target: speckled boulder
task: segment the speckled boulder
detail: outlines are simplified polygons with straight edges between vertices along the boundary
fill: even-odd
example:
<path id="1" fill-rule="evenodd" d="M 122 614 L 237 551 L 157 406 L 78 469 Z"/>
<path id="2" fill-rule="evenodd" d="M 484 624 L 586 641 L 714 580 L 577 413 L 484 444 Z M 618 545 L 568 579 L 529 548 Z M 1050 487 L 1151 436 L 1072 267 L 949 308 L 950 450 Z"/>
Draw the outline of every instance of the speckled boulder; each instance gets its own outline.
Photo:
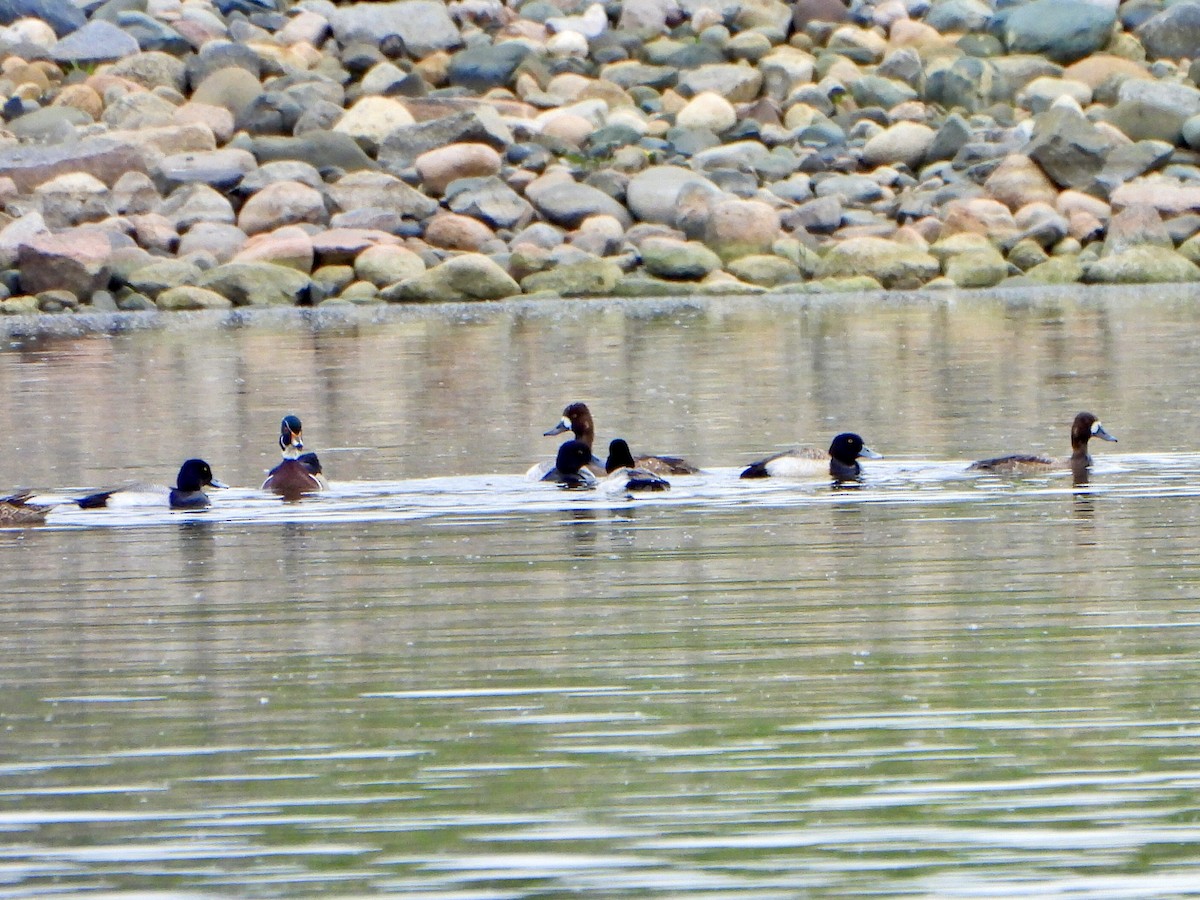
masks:
<path id="1" fill-rule="evenodd" d="M 312 283 L 307 275 L 290 268 L 269 263 L 228 263 L 214 268 L 202 274 L 196 286 L 210 290 L 229 299 L 236 306 L 298 305 L 307 304 L 311 297 Z"/>
<path id="2" fill-rule="evenodd" d="M 155 302 L 158 308 L 165 311 L 209 310 L 230 309 L 233 305 L 231 300 L 211 290 L 189 285 L 184 285 L 165 290 L 157 296 Z"/>
<path id="3" fill-rule="evenodd" d="M 106 287 L 109 277 L 108 261 L 112 246 L 104 233 L 92 228 L 78 228 L 55 233 L 35 234 L 25 239 L 18 249 L 18 262 L 22 289 L 28 293 L 59 289 L 71 291 L 78 297 L 87 298 L 95 291 Z"/>
<path id="4" fill-rule="evenodd" d="M 697 280 L 720 268 L 721 260 L 714 252 L 701 243 L 685 241 L 664 237 L 652 237 L 643 241 L 640 246 L 643 267 L 651 276 L 674 280 Z"/>
<path id="5" fill-rule="evenodd" d="M 865 275 L 875 279 L 887 289 L 913 289 L 940 275 L 940 266 L 936 258 L 921 250 L 876 237 L 858 237 L 845 240 L 835 245 L 825 254 L 817 274 L 820 279 L 859 276 Z"/>
<path id="6" fill-rule="evenodd" d="M 369 282 L 380 288 L 416 277 L 426 271 L 426 265 L 418 254 L 404 247 L 392 246 L 376 246 L 365 250 L 354 260 L 353 273 L 357 279 Z"/>
<path id="7" fill-rule="evenodd" d="M 1084 264 L 1083 281 L 1090 283 L 1115 284 L 1146 284 L 1164 282 L 1191 282 L 1200 281 L 1200 268 L 1173 249 L 1151 246 L 1140 246 Z"/>

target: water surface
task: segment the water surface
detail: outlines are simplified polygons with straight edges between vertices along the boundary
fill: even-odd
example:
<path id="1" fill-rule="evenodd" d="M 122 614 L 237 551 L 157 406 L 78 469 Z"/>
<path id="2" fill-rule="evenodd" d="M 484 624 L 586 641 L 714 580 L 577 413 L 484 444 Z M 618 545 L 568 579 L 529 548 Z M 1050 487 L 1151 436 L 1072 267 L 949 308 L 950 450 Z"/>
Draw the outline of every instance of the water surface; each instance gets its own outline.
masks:
<path id="1" fill-rule="evenodd" d="M 1190 299 L 1100 292 L 896 302 L 717 301 L 710 304 L 524 305 L 400 312 L 383 321 L 142 330 L 51 340 L 14 336 L 0 358 L 2 481 L 64 495 L 128 478 L 168 480 L 185 456 L 204 456 L 231 489 L 206 512 L 54 510 L 43 528 L 0 531 L 5 588 L 0 594 L 0 895 L 171 897 L 413 896 L 427 898 L 655 897 L 1184 897 L 1199 891 L 1200 569 L 1197 564 L 1200 431 L 1191 407 L 1200 331 Z M 619 434 L 641 449 L 680 452 L 706 468 L 656 498 L 561 492 L 520 476 L 556 444 L 541 435 L 576 398 L 592 404 L 601 441 Z M 738 481 L 738 468 L 765 453 L 855 429 L 888 458 L 868 464 L 863 485 Z M 1099 446 L 1088 485 L 1062 475 L 1009 479 L 964 474 L 966 460 L 1007 450 L 1065 453 L 1069 418 L 1086 407 L 1121 441 Z M 287 505 L 254 490 L 275 458 L 278 418 L 297 412 L 334 485 L 328 495 Z"/>

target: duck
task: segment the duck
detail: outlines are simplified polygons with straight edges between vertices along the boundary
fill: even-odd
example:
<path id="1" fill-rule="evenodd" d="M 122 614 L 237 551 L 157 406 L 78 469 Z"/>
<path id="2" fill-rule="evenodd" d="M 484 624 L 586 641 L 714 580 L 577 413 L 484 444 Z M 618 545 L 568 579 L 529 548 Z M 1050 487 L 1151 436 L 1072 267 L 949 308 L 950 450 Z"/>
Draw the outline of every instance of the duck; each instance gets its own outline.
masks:
<path id="1" fill-rule="evenodd" d="M 1088 449 L 1089 440 L 1094 437 L 1107 442 L 1118 442 L 1117 438 L 1106 430 L 1097 416 L 1084 410 L 1075 416 L 1070 429 L 1072 453 L 1067 459 L 1057 459 L 1035 454 L 1014 454 L 975 461 L 968 466 L 968 471 L 977 471 L 997 473 L 1026 474 L 1068 469 L 1082 474 L 1094 463 Z"/>
<path id="2" fill-rule="evenodd" d="M 611 441 L 605 466 L 607 476 L 604 481 L 604 486 L 610 489 L 635 492 L 655 492 L 669 490 L 670 482 L 654 472 L 637 466 L 627 442 L 619 438 Z"/>
<path id="3" fill-rule="evenodd" d="M 544 433 L 545 436 L 554 436 L 569 431 L 573 432 L 575 439 L 585 443 L 589 448 L 593 447 L 595 431 L 593 416 L 585 402 L 573 402 L 564 408 L 560 421 L 552 428 Z M 685 475 L 698 474 L 701 470 L 681 457 L 658 455 L 637 455 L 635 459 L 637 466 L 650 472 L 661 475 Z M 588 466 L 596 475 L 604 475 L 604 468 L 594 456 Z"/>
<path id="4" fill-rule="evenodd" d="M 304 494 L 327 490 L 328 486 L 318 457 L 314 452 L 303 453 L 302 426 L 301 420 L 296 415 L 287 415 L 281 421 L 279 443 L 283 458 L 280 464 L 270 470 L 261 490 L 274 492 L 288 498 L 297 498 Z"/>
<path id="5" fill-rule="evenodd" d="M 25 490 L 0 498 L 0 526 L 36 525 L 44 522 L 53 505 L 36 505 L 29 502 L 34 493 L 30 490 Z"/>
<path id="6" fill-rule="evenodd" d="M 129 484 L 122 487 L 94 493 L 74 500 L 81 509 L 92 509 L 131 506 L 151 506 L 164 505 L 177 510 L 202 509 L 210 506 L 210 500 L 204 491 L 204 487 L 224 488 L 228 486 L 215 479 L 210 464 L 200 459 L 188 459 L 181 465 L 174 487 L 139 484 Z"/>
<path id="7" fill-rule="evenodd" d="M 574 439 L 564 442 L 558 449 L 555 466 L 539 479 L 543 481 L 556 483 L 565 489 L 590 489 L 596 487 L 597 479 L 588 468 L 588 464 L 592 457 L 591 447 L 579 440 Z"/>
<path id="8" fill-rule="evenodd" d="M 801 477 L 828 474 L 836 481 L 854 481 L 861 478 L 862 470 L 858 458 L 879 459 L 883 456 L 867 447 L 862 437 L 855 433 L 841 433 L 834 437 L 827 453 L 814 448 L 803 448 L 787 451 L 751 464 L 740 474 L 740 478 L 747 479 L 774 477 Z"/>

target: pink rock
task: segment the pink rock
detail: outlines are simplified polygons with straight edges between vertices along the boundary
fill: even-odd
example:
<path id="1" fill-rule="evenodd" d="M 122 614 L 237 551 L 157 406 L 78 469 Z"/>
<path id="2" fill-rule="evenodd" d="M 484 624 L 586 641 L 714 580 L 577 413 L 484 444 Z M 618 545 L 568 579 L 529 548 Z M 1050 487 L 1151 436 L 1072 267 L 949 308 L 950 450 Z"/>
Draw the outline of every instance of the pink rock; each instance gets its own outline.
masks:
<path id="1" fill-rule="evenodd" d="M 477 251 L 488 241 L 494 237 L 493 232 L 483 223 L 471 217 L 452 213 L 439 213 L 427 222 L 424 234 L 425 240 L 432 246 L 447 249 Z"/>
<path id="2" fill-rule="evenodd" d="M 283 226 L 302 223 L 325 224 L 328 218 L 322 195 L 312 187 L 293 181 L 274 182 L 249 198 L 242 208 L 237 221 L 240 228 L 248 235 L 274 230 Z"/>
<path id="3" fill-rule="evenodd" d="M 96 291 L 106 287 L 110 274 L 108 263 L 112 250 L 109 240 L 97 229 L 79 228 L 56 233 L 45 233 L 32 235 L 19 247 L 18 256 L 22 290 L 30 294 L 57 289 L 69 290 L 82 300 L 86 300 Z"/>
<path id="4" fill-rule="evenodd" d="M 250 237 L 241 251 L 234 256 L 232 262 L 270 262 L 306 273 L 311 273 L 315 257 L 312 237 L 300 226 L 285 226 L 272 232 L 259 234 Z"/>
<path id="5" fill-rule="evenodd" d="M 501 168 L 501 158 L 497 151 L 485 144 L 471 143 L 458 143 L 435 149 L 422 154 L 415 159 L 415 166 L 423 184 L 429 192 L 440 195 L 451 182 L 459 178 L 492 176 L 498 174 Z"/>

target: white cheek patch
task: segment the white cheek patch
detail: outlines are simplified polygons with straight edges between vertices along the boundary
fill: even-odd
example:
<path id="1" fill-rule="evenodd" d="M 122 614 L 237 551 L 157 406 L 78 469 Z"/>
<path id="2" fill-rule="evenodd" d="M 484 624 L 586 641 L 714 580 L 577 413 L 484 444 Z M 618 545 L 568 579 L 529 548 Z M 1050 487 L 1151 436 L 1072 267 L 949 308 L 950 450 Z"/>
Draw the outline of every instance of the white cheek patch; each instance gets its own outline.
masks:
<path id="1" fill-rule="evenodd" d="M 1091 429 L 1091 434 L 1097 434 L 1101 429 L 1102 431 L 1102 426 L 1101 422 L 1097 421 L 1093 425 Z"/>

